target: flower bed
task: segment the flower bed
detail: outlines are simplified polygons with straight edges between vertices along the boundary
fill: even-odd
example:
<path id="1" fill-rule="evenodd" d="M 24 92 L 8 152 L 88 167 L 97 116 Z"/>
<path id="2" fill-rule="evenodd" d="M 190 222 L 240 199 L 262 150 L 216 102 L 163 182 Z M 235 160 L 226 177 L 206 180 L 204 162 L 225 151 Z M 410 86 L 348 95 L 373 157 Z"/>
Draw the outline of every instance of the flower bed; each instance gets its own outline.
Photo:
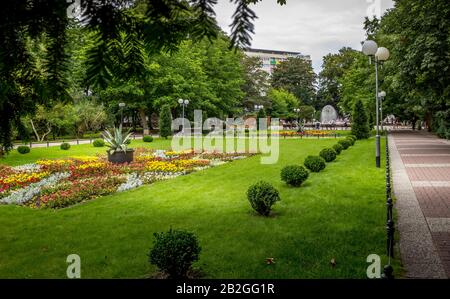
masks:
<path id="1" fill-rule="evenodd" d="M 331 131 L 315 130 L 307 130 L 305 131 L 300 131 L 302 132 L 294 131 L 281 131 L 279 132 L 279 136 L 286 138 L 287 137 L 294 137 L 298 136 L 305 137 L 311 136 L 312 137 L 328 137 L 335 136 L 335 133 Z"/>
<path id="2" fill-rule="evenodd" d="M 247 157 L 252 154 L 232 153 L 201 153 L 197 154 L 192 150 L 180 152 L 144 149 L 136 149 L 136 162 L 121 165 L 109 163 L 104 156 L 93 157 L 89 156 L 76 156 L 65 159 L 47 160 L 39 160 L 35 163 L 14 167 L 0 166 L 0 203 L 22 205 L 34 208 L 63 208 L 101 196 L 133 189 L 145 184 L 149 184 L 156 181 L 169 179 L 192 172 L 220 165 L 226 162 Z"/>

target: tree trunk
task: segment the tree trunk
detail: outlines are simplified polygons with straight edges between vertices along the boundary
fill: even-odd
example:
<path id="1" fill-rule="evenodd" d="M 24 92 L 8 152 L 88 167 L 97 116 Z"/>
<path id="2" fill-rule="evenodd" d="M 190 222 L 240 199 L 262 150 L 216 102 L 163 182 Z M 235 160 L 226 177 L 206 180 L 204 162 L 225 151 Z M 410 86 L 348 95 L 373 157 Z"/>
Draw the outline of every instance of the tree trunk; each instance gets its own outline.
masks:
<path id="1" fill-rule="evenodd" d="M 148 123 L 146 117 L 146 113 L 145 108 L 140 108 L 139 111 L 139 116 L 141 124 L 143 129 L 143 133 L 144 135 L 148 135 L 149 134 L 149 130 Z"/>

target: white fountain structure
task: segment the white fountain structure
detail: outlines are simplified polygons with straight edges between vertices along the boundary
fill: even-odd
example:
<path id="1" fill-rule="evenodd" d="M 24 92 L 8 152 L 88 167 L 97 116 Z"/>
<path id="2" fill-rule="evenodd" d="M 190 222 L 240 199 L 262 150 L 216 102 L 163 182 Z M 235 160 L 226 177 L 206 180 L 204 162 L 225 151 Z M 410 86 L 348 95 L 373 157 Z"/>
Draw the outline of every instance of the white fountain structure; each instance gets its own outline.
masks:
<path id="1" fill-rule="evenodd" d="M 337 112 L 334 107 L 330 105 L 325 105 L 327 106 L 324 106 L 321 112 L 321 119 L 320 117 L 321 124 L 329 124 L 334 122 L 338 119 L 338 115 Z"/>

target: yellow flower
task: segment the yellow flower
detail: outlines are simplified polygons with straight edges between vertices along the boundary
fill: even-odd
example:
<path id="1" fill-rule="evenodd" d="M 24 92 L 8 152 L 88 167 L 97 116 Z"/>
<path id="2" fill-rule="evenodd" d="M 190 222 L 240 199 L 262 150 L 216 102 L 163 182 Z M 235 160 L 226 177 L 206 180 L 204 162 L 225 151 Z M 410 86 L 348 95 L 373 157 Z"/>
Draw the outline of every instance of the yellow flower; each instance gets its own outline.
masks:
<path id="1" fill-rule="evenodd" d="M 94 162 L 98 161 L 98 157 L 94 156 L 71 156 L 70 158 L 77 161 L 84 162 Z"/>
<path id="2" fill-rule="evenodd" d="M 55 160 L 39 160 L 35 163 L 42 166 L 62 165 L 68 165 L 73 164 L 73 161 L 69 160 L 61 159 L 57 159 Z"/>
<path id="3" fill-rule="evenodd" d="M 76 167 L 76 169 L 80 169 L 82 170 L 90 168 L 101 168 L 106 166 L 106 163 L 102 162 L 88 162 L 90 163 L 82 164 Z"/>
<path id="4" fill-rule="evenodd" d="M 180 172 L 184 170 L 184 168 L 177 165 L 171 162 L 165 161 L 150 161 L 146 164 L 146 168 L 148 171 L 163 172 Z"/>

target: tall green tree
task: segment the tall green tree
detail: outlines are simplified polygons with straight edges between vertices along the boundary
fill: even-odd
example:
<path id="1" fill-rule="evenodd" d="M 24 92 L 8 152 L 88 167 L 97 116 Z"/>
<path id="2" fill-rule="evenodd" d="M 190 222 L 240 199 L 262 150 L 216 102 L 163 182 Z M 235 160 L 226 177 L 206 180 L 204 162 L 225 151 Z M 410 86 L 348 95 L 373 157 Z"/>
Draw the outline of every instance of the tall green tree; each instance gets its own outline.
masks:
<path id="1" fill-rule="evenodd" d="M 267 96 L 270 86 L 269 79 L 269 75 L 266 71 L 262 70 L 262 60 L 258 57 L 253 57 L 242 55 L 242 62 L 244 77 L 244 82 L 242 86 L 242 90 L 244 94 L 242 106 L 248 110 L 252 110 L 255 105 L 268 105 Z"/>
<path id="2" fill-rule="evenodd" d="M 165 138 L 166 138 L 172 135 L 172 116 L 170 108 L 170 106 L 166 104 L 161 109 L 159 121 L 159 127 L 160 137 Z"/>
<path id="3" fill-rule="evenodd" d="M 364 105 L 361 100 L 357 100 L 354 105 L 352 116 L 352 134 L 356 136 L 358 140 L 359 139 L 365 139 L 369 137 L 370 135 L 369 124 L 367 114 Z"/>
<path id="4" fill-rule="evenodd" d="M 313 101 L 315 93 L 315 89 L 316 75 L 313 70 L 311 62 L 299 57 L 291 57 L 277 65 L 273 70 L 271 79 L 272 87 L 279 89 L 279 88 L 284 89 L 292 93 L 302 102 L 306 104 L 311 104 Z"/>

